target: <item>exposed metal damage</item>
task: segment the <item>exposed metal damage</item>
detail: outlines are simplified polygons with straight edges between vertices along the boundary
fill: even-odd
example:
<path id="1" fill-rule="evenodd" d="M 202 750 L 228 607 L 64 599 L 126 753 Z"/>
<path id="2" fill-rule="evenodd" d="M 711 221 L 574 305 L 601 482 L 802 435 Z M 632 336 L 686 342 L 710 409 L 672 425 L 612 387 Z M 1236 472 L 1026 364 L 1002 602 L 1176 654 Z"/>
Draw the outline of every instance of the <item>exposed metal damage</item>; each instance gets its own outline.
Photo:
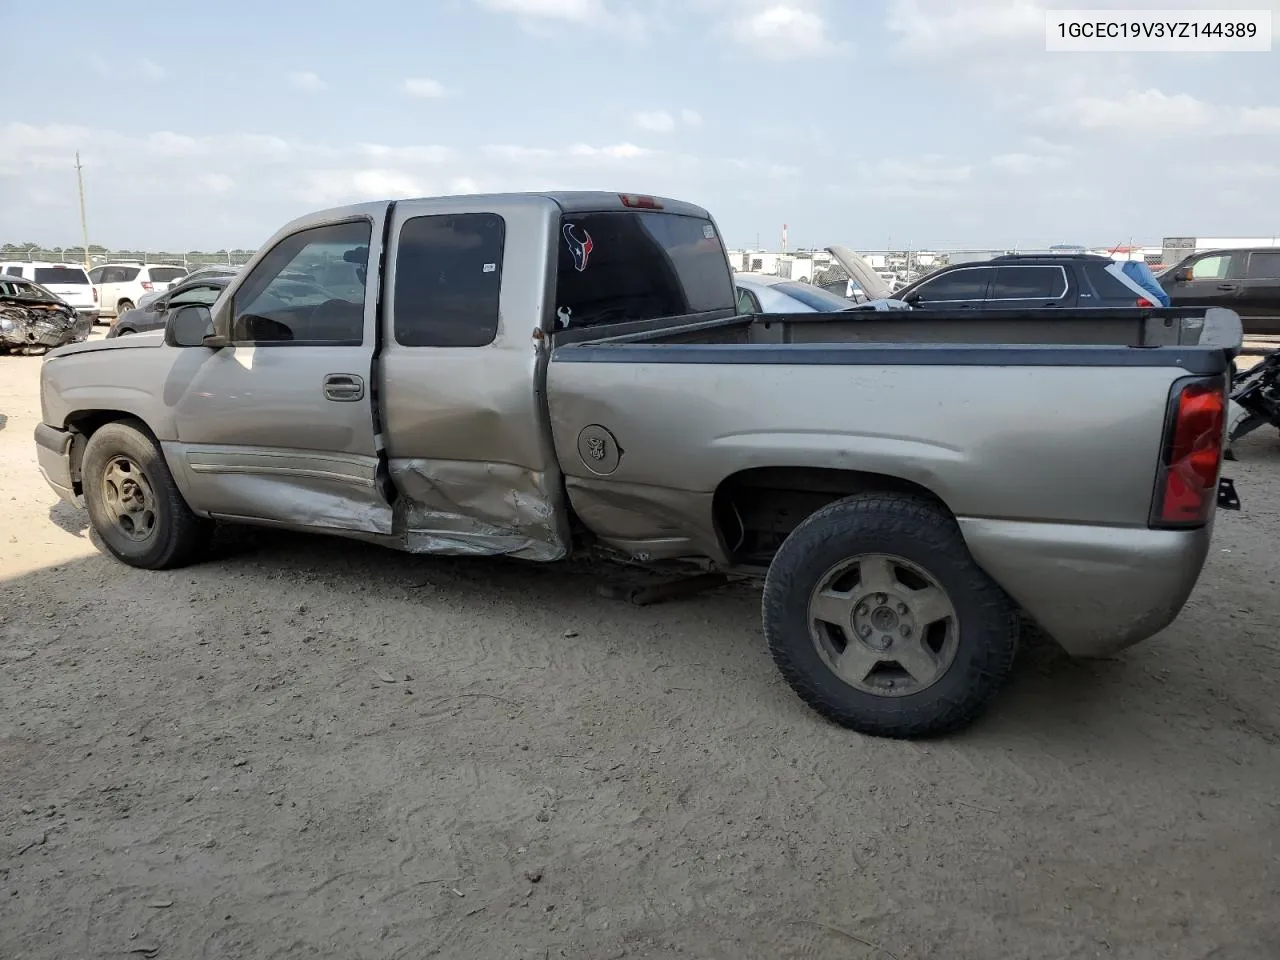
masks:
<path id="1" fill-rule="evenodd" d="M 87 339 L 87 324 L 79 319 L 74 310 L 64 303 L 18 292 L 12 293 L 0 291 L 0 351 L 24 351 L 36 349 L 44 350 Z"/>
<path id="2" fill-rule="evenodd" d="M 409 552 L 470 556 L 503 555 L 535 561 L 560 560 L 568 554 L 568 533 L 562 527 L 546 475 L 508 464 L 443 461 L 420 459 L 391 460 L 390 474 L 401 495 L 396 504 L 396 530 L 404 530 L 404 545 Z"/>

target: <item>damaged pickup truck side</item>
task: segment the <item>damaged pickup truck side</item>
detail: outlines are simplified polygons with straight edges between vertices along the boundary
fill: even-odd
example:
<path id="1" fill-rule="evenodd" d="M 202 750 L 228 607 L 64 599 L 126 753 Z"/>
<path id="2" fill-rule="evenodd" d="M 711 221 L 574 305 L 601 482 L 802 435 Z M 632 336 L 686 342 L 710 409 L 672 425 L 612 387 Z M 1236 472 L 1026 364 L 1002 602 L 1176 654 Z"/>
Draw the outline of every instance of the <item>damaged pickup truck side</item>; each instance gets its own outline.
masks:
<path id="1" fill-rule="evenodd" d="M 586 549 L 630 562 L 763 575 L 763 629 L 776 663 L 799 696 L 828 718 L 872 735 L 919 736 L 961 727 L 981 712 L 1010 672 L 1023 613 L 1075 655 L 1105 654 L 1153 635 L 1175 619 L 1201 572 L 1219 496 L 1225 386 L 1240 320 L 1228 311 L 1002 311 L 737 315 L 731 271 L 715 223 L 703 209 L 671 200 L 598 192 L 405 200 L 357 205 L 306 216 L 278 231 L 212 306 L 176 310 L 164 331 L 54 350 L 43 362 L 39 465 L 63 498 L 84 504 L 106 549 L 131 566 L 163 570 L 197 560 L 216 522 L 244 522 L 349 536 L 417 553 L 497 555 L 552 562 Z M 1235 330 L 1216 346 L 1200 343 L 1208 328 Z"/>
<path id="2" fill-rule="evenodd" d="M 33 281 L 9 275 L 0 275 L 0 353 L 44 351 L 51 348 L 86 340 L 93 320 L 79 317 L 76 310 L 59 297 Z"/>

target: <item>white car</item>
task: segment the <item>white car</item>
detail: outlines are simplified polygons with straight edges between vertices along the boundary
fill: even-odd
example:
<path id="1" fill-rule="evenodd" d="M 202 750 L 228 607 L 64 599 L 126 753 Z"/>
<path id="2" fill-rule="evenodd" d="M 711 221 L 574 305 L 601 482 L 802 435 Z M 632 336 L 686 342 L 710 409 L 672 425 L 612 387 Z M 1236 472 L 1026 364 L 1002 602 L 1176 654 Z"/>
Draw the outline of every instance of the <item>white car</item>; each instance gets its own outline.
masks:
<path id="1" fill-rule="evenodd" d="M 845 311 L 856 307 L 858 302 L 808 283 L 764 274 L 743 272 L 734 274 L 734 280 L 738 297 L 738 311 L 743 314 L 829 312 Z"/>
<path id="2" fill-rule="evenodd" d="M 98 292 L 83 268 L 73 264 L 44 262 L 4 261 L 0 265 L 0 273 L 24 278 L 42 286 L 62 299 L 73 308 L 81 319 L 87 319 L 96 324 L 100 316 Z"/>
<path id="3" fill-rule="evenodd" d="M 180 282 L 184 283 L 190 280 L 212 277 L 234 276 L 241 268 L 232 266 L 214 265 L 195 266 L 181 281 L 175 281 L 173 286 Z M 159 290 L 153 290 L 152 292 L 145 294 L 136 302 L 135 306 L 141 309 L 146 307 L 165 291 Z"/>
<path id="4" fill-rule="evenodd" d="M 113 318 L 135 307 L 146 293 L 163 292 L 186 277 L 187 270 L 180 266 L 132 262 L 134 263 L 111 263 L 93 268 L 89 273 L 89 278 L 98 290 L 101 314 L 105 318 Z"/>

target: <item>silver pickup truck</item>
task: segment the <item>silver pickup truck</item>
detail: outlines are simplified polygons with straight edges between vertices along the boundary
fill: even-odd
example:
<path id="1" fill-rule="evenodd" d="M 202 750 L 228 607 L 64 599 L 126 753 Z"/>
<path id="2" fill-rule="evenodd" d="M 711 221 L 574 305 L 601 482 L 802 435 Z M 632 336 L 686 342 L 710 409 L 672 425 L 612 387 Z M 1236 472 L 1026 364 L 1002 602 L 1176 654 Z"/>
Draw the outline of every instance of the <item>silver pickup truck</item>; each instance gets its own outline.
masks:
<path id="1" fill-rule="evenodd" d="M 1008 675 L 1025 617 L 1076 655 L 1102 655 L 1149 637 L 1174 620 L 1200 575 L 1219 498 L 1226 377 L 1240 321 L 1226 311 L 1059 311 L 1043 316 L 995 311 L 740 315 L 718 227 L 704 209 L 670 200 L 622 193 L 477 196 L 370 203 L 312 214 L 282 228 L 214 303 L 174 309 L 164 331 L 59 348 L 43 361 L 39 465 L 60 496 L 84 505 L 109 552 L 136 568 L 169 569 L 198 559 L 216 522 L 245 522 L 353 537 L 413 552 L 556 561 L 587 547 L 638 564 L 678 563 L 763 576 L 763 630 L 779 668 L 800 696 L 828 718 L 868 734 L 918 737 L 960 727 L 978 714 Z M 1223 318 L 1235 333 L 1214 346 L 1200 341 Z"/>

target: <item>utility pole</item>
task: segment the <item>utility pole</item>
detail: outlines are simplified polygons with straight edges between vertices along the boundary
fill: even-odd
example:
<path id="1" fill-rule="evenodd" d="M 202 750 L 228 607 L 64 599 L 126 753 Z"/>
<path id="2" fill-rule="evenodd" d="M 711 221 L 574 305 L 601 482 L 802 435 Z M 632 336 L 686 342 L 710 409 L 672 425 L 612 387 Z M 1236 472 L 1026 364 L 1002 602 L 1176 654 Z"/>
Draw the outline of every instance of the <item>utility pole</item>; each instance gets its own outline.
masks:
<path id="1" fill-rule="evenodd" d="M 84 249 L 84 266 L 87 272 L 90 268 L 89 239 L 87 224 L 82 168 L 79 152 L 76 151 L 76 168 L 79 194 L 80 212 Z"/>

